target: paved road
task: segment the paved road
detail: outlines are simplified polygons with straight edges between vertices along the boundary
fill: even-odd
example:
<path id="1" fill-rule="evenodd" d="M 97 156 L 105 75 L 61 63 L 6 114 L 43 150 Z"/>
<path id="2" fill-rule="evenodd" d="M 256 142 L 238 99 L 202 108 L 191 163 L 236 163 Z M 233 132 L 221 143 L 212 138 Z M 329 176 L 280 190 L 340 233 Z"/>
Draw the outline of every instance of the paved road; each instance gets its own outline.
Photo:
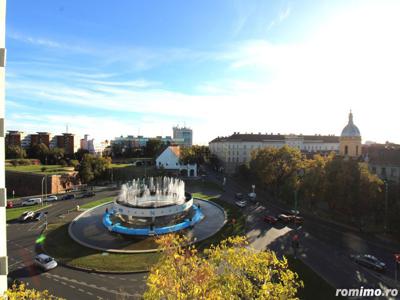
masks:
<path id="1" fill-rule="evenodd" d="M 365 286 L 377 288 L 388 287 L 400 289 L 400 285 L 393 282 L 395 266 L 393 253 L 400 253 L 400 243 L 380 240 L 373 236 L 361 233 L 351 228 L 319 219 L 310 215 L 305 216 L 304 224 L 299 231 L 294 227 L 281 225 L 273 226 L 263 222 L 262 217 L 267 214 L 276 215 L 286 210 L 275 203 L 268 202 L 267 197 L 258 191 L 257 199 L 262 205 L 251 204 L 244 209 L 247 216 L 247 235 L 255 248 L 262 250 L 269 248 L 280 254 L 294 254 L 291 245 L 292 236 L 297 233 L 300 237 L 300 247 L 298 255 L 303 261 L 335 287 L 340 288 Z M 383 274 L 361 267 L 350 260 L 349 255 L 356 253 L 368 253 L 376 256 L 386 263 L 388 270 Z M 245 187 L 230 177 L 227 181 L 222 199 L 228 202 L 235 203 L 234 197 L 236 192 L 247 193 L 251 191 L 250 187 Z M 222 181 L 213 175 L 212 179 Z"/>
<path id="2" fill-rule="evenodd" d="M 101 274 L 84 272 L 60 266 L 48 272 L 41 272 L 32 265 L 35 254 L 35 241 L 40 234 L 43 227 L 43 222 L 36 223 L 32 222 L 22 224 L 14 222 L 7 225 L 7 238 L 9 261 L 9 275 L 20 279 L 28 283 L 29 286 L 39 290 L 48 289 L 52 294 L 69 299 L 123 299 L 124 296 L 129 299 L 136 299 L 140 298 L 144 291 L 145 285 L 145 273 L 118 275 Z M 72 210 L 77 204 L 81 205 L 90 201 L 116 195 L 116 191 L 112 192 L 107 191 L 98 193 L 95 197 L 76 200 L 66 200 L 53 202 L 51 206 L 43 210 L 48 212 L 48 219 L 49 223 L 55 222 L 61 218 L 68 210 Z"/>

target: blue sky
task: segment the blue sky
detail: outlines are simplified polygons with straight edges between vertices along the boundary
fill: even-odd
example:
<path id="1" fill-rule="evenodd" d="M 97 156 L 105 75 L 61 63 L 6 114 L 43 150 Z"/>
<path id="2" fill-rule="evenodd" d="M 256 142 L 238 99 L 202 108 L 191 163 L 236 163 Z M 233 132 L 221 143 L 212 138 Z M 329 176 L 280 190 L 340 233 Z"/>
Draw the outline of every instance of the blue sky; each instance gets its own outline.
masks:
<path id="1" fill-rule="evenodd" d="M 6 106 L 7 128 L 31 132 L 44 130 L 56 133 L 64 132 L 68 123 L 69 131 L 81 135 L 87 133 L 98 139 L 112 138 L 121 135 L 172 135 L 172 125 L 186 125 L 194 128 L 194 142 L 203 144 L 217 136 L 230 134 L 235 131 L 310 134 L 338 134 L 347 122 L 348 111 L 352 109 L 364 140 L 400 142 L 398 119 L 400 52 L 400 7 L 398 1 L 132 1 L 30 1 L 14 0 L 7 3 L 6 45 L 7 49 Z"/>

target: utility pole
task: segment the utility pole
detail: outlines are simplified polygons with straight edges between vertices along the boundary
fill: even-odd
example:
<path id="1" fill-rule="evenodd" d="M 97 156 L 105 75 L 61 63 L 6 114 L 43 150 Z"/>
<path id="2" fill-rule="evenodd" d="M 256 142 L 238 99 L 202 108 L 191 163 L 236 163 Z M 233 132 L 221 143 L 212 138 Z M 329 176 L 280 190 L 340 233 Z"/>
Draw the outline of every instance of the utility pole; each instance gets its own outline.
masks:
<path id="1" fill-rule="evenodd" d="M 385 213 L 384 228 L 384 232 L 387 233 L 388 225 L 387 218 L 388 220 L 388 181 L 386 180 L 384 180 L 385 186 Z"/>

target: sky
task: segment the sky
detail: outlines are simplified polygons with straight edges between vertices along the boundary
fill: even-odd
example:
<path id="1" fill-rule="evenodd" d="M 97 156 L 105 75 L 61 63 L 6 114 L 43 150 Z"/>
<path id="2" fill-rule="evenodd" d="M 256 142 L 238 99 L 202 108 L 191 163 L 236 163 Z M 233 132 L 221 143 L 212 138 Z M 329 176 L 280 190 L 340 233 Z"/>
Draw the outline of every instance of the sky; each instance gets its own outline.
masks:
<path id="1" fill-rule="evenodd" d="M 67 130 L 78 135 L 89 134 L 97 140 L 111 139 L 123 135 L 172 136 L 172 127 L 176 125 L 192 127 L 194 143 L 206 144 L 217 136 L 227 136 L 233 133 L 330 134 L 339 135 L 347 122 L 350 109 L 365 141 L 383 142 L 388 141 L 400 143 L 399 109 L 400 103 L 400 1 L 356 1 L 348 0 L 322 1 L 174 0 L 166 1 L 45 0 L 37 1 L 13 0 L 7 2 L 6 40 L 7 54 L 6 83 L 6 129 L 26 132 L 47 131 L 57 135 Z"/>

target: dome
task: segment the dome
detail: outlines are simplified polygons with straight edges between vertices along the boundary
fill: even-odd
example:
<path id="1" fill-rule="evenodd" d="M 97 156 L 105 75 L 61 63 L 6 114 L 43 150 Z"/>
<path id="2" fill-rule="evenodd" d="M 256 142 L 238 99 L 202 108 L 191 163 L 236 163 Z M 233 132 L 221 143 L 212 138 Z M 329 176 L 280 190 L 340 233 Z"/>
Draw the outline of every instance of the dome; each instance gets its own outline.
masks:
<path id="1" fill-rule="evenodd" d="M 356 125 L 354 125 L 353 120 L 353 115 L 351 111 L 350 111 L 348 124 L 346 125 L 342 131 L 341 136 L 342 137 L 361 137 L 360 131 Z"/>

